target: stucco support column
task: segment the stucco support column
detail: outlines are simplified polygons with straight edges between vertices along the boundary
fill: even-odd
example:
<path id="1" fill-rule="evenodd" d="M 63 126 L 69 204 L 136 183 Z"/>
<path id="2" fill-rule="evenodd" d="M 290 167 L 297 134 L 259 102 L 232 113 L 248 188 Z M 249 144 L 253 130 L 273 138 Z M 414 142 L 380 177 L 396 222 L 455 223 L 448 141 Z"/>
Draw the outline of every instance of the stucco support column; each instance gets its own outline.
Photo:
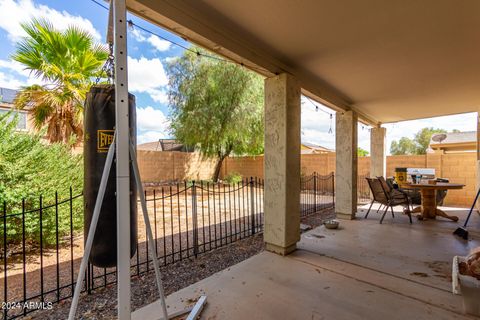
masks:
<path id="1" fill-rule="evenodd" d="M 347 111 L 345 112 L 336 114 L 336 161 L 335 184 L 335 209 L 337 218 L 344 219 L 354 219 L 357 209 L 357 173 L 358 169 L 357 138 L 357 127 L 358 115 L 353 111 Z"/>
<path id="2" fill-rule="evenodd" d="M 381 176 L 386 177 L 386 128 L 378 127 L 371 128 L 370 137 L 370 176 L 373 177 Z"/>
<path id="3" fill-rule="evenodd" d="M 288 254 L 296 249 L 296 244 L 300 239 L 300 132 L 300 119 L 301 115 L 300 102 L 300 87 L 295 78 L 287 74 L 282 74 L 265 80 L 265 137 L 264 174 L 265 178 L 264 199 L 265 226 L 264 233 L 264 239 L 267 250 L 283 255 Z"/>

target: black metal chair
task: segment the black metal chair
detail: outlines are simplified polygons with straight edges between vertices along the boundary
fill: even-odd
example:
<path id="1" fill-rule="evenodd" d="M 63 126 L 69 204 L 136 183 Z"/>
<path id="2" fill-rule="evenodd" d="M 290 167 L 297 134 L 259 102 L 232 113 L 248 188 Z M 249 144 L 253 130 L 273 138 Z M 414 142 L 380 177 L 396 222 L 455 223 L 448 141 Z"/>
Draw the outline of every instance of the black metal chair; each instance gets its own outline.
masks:
<path id="1" fill-rule="evenodd" d="M 377 178 L 380 182 L 381 183 L 383 188 L 392 198 L 396 198 L 398 200 L 407 199 L 409 204 L 407 208 L 409 210 L 411 205 L 411 209 L 413 212 L 413 204 L 412 197 L 411 193 L 406 192 L 410 190 L 406 189 L 402 189 L 394 186 L 393 181 L 388 178 L 386 179 L 382 176 L 377 176 Z M 419 193 L 419 197 L 420 197 L 420 193 L 418 192 Z"/>
<path id="2" fill-rule="evenodd" d="M 386 179 L 386 183 L 388 184 L 389 188 L 397 190 L 407 195 L 410 201 L 410 205 L 420 205 L 421 203 L 421 193 L 419 189 L 407 189 L 399 188 L 399 186 L 395 184 L 394 183 L 394 178 L 391 177 Z"/>
<path id="3" fill-rule="evenodd" d="M 385 206 L 385 210 L 383 212 L 379 223 L 382 223 L 387 212 L 389 208 L 394 219 L 394 214 L 393 207 L 396 206 L 401 205 L 405 207 L 405 212 L 408 216 L 411 224 L 412 220 L 410 208 L 410 202 L 407 195 L 395 189 L 389 190 L 387 183 L 382 183 L 381 179 L 375 178 L 366 178 L 370 188 L 373 198 L 369 208 L 365 216 L 366 219 L 375 201 Z"/>

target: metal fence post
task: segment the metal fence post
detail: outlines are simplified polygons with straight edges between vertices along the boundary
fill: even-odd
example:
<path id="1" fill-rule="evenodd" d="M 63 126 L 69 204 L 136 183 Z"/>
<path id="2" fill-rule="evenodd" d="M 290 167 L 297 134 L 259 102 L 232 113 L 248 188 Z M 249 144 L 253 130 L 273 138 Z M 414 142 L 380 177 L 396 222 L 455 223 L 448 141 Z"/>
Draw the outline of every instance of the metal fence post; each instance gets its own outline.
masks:
<path id="1" fill-rule="evenodd" d="M 193 234 L 193 249 L 195 258 L 197 258 L 198 254 L 198 224 L 197 209 L 197 205 L 196 186 L 195 181 L 193 181 L 192 184 L 192 204 Z"/>
<path id="2" fill-rule="evenodd" d="M 333 208 L 335 208 L 335 176 L 334 172 L 331 173 L 332 179 L 332 196 Z"/>
<path id="3" fill-rule="evenodd" d="M 23 302 L 27 302 L 27 280 L 26 273 L 27 275 L 26 268 L 26 247 L 25 226 L 25 198 L 22 198 L 22 245 L 23 277 Z M 27 313 L 27 308 L 23 308 L 23 314 L 26 315 Z"/>
<path id="4" fill-rule="evenodd" d="M 7 280 L 8 282 L 7 265 L 7 218 L 6 201 L 4 201 L 3 204 L 3 244 L 4 274 L 4 302 L 8 302 L 7 296 L 8 294 L 8 285 Z M 4 311 L 4 319 L 8 319 L 8 308 L 4 308 L 3 313 Z"/>
<path id="5" fill-rule="evenodd" d="M 44 275 L 43 254 L 43 200 L 42 195 L 40 195 L 39 200 L 39 223 L 40 231 L 39 229 L 40 234 L 39 238 L 40 242 L 39 241 L 40 249 L 40 277 L 41 301 L 43 304 L 44 300 Z"/>
<path id="6" fill-rule="evenodd" d="M 57 300 L 60 300 L 60 280 L 59 249 L 59 219 L 58 204 L 59 206 L 58 199 L 58 193 L 56 190 L 55 195 L 55 233 L 56 241 L 55 239 L 56 245 L 56 286 L 57 286 L 56 290 Z"/>
<path id="7" fill-rule="evenodd" d="M 87 294 L 91 295 L 91 280 L 90 282 L 91 274 L 91 267 L 90 262 L 88 262 L 86 270 L 86 274 L 87 273 L 85 278 L 86 288 Z"/>
<path id="8" fill-rule="evenodd" d="M 317 174 L 315 171 L 313 174 L 313 181 L 314 197 L 314 211 L 317 212 Z"/>
<path id="9" fill-rule="evenodd" d="M 250 191 L 251 211 L 251 230 L 253 236 L 255 233 L 255 212 L 254 193 L 254 181 L 252 176 L 250 179 Z"/>

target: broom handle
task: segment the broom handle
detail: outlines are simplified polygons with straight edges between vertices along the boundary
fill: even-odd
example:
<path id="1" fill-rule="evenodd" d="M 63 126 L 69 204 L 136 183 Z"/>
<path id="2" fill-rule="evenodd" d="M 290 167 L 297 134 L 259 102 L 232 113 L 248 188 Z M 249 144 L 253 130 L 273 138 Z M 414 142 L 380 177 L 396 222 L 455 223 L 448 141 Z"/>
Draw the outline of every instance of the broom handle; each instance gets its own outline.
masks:
<path id="1" fill-rule="evenodd" d="M 466 228 L 469 220 L 474 208 L 480 194 L 480 187 L 477 192 L 476 196 L 469 213 L 463 227 Z"/>

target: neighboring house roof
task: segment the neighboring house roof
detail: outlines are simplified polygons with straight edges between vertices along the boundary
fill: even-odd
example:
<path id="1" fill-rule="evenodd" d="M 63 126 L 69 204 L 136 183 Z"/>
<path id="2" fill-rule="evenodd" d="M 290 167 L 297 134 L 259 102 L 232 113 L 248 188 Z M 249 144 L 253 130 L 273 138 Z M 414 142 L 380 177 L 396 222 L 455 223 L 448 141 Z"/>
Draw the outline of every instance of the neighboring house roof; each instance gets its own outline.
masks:
<path id="1" fill-rule="evenodd" d="M 16 90 L 11 89 L 3 88 L 0 87 L 0 103 L 11 104 L 13 104 L 15 97 L 16 96 L 18 91 Z"/>
<path id="2" fill-rule="evenodd" d="M 138 145 L 137 146 L 137 150 L 152 151 L 169 151 L 190 152 L 194 152 L 193 148 L 189 148 L 185 146 L 181 143 L 174 139 L 159 139 L 158 141 L 145 143 Z"/>
<path id="3" fill-rule="evenodd" d="M 327 153 L 334 152 L 333 150 L 326 148 L 322 146 L 307 142 L 302 142 L 301 147 L 301 153 L 304 154 L 312 154 Z"/>
<path id="4" fill-rule="evenodd" d="M 455 132 L 447 133 L 446 137 L 443 141 L 439 142 L 433 141 L 431 138 L 429 149 L 434 152 L 436 150 L 442 150 L 446 152 L 465 151 L 471 151 L 476 150 L 477 136 L 477 131 L 466 131 L 464 132 Z"/>

